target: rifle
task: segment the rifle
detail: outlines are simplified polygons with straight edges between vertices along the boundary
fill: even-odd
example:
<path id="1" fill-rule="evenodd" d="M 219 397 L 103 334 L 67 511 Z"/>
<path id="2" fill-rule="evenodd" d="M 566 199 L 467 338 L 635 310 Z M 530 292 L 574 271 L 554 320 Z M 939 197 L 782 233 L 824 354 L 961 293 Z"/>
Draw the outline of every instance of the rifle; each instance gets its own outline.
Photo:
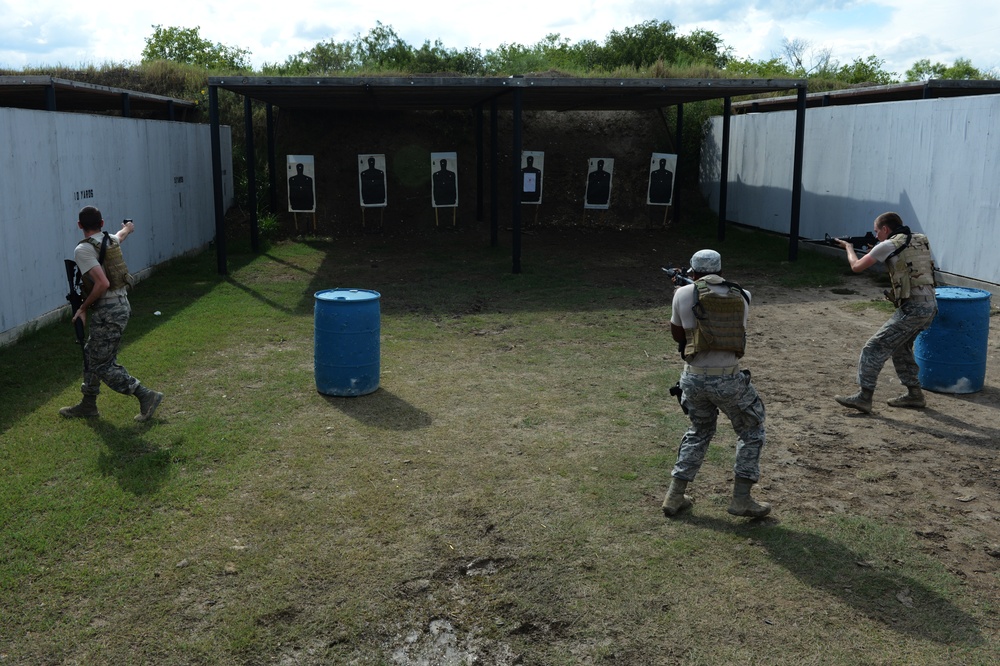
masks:
<path id="1" fill-rule="evenodd" d="M 823 239 L 805 239 L 804 242 L 825 244 L 836 247 L 840 247 L 838 240 L 847 241 L 858 250 L 868 252 L 879 242 L 873 232 L 869 231 L 864 236 L 842 237 L 832 237 L 827 233 Z"/>
<path id="2" fill-rule="evenodd" d="M 82 276 L 74 260 L 64 260 L 67 280 L 68 280 L 69 290 L 66 296 L 66 300 L 70 303 L 71 309 L 71 317 L 73 317 L 83 303 L 85 299 L 82 288 Z M 89 373 L 89 365 L 85 345 L 85 336 L 84 323 L 79 319 L 75 319 L 74 324 L 77 340 L 81 347 L 83 354 L 84 371 Z"/>
<path id="3" fill-rule="evenodd" d="M 668 274 L 674 286 L 678 287 L 694 283 L 688 276 L 690 269 L 682 269 L 670 267 L 661 267 L 661 269 Z"/>

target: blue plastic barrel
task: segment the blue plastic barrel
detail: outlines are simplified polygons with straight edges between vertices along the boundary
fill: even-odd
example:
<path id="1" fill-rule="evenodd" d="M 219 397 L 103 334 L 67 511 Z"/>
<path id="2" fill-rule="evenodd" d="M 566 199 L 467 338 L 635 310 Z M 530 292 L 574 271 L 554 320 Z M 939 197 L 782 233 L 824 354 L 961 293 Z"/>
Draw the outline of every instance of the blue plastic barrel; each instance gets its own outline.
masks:
<path id="1" fill-rule="evenodd" d="M 914 345 L 914 357 L 919 366 L 919 380 L 922 388 L 941 393 L 973 393 L 982 390 L 985 380 L 990 311 L 990 293 L 983 290 L 958 287 L 936 287 L 936 296 L 939 311 L 931 326 L 917 335 Z"/>
<path id="2" fill-rule="evenodd" d="M 315 330 L 314 349 L 315 382 L 319 393 L 337 396 L 356 396 L 368 394 L 378 389 L 380 373 L 380 293 L 371 290 L 338 288 L 315 292 L 314 326 Z"/>

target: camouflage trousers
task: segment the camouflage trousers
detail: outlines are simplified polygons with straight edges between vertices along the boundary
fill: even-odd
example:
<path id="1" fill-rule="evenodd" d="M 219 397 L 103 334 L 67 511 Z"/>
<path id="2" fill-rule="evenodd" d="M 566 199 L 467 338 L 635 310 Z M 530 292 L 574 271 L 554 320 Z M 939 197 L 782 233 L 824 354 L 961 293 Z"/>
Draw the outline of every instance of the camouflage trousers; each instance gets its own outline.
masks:
<path id="1" fill-rule="evenodd" d="M 866 389 L 875 390 L 878 377 L 886 361 L 891 358 L 897 375 L 903 385 L 909 387 L 919 386 L 919 368 L 914 358 L 913 347 L 916 336 L 931 325 L 937 313 L 936 301 L 922 302 L 904 301 L 896 310 L 892 316 L 867 342 L 861 352 L 858 365 L 857 380 L 859 386 Z"/>
<path id="2" fill-rule="evenodd" d="M 682 480 L 693 481 L 701 466 L 710 443 L 716 432 L 719 411 L 727 416 L 738 437 L 736 447 L 735 475 L 756 482 L 760 479 L 759 459 L 765 440 L 765 407 L 748 375 L 740 372 L 732 375 L 712 376 L 701 375 L 684 372 L 679 379 L 682 392 L 681 401 L 692 424 L 682 438 L 672 476 Z"/>
<path id="3" fill-rule="evenodd" d="M 122 297 L 106 304 L 95 304 L 90 307 L 88 313 L 89 336 L 85 348 L 89 370 L 85 371 L 81 392 L 86 395 L 99 395 L 102 380 L 109 388 L 119 393 L 133 394 L 140 382 L 131 376 L 126 369 L 117 362 L 117 354 L 121 346 L 122 336 L 130 317 L 131 309 L 127 298 Z"/>

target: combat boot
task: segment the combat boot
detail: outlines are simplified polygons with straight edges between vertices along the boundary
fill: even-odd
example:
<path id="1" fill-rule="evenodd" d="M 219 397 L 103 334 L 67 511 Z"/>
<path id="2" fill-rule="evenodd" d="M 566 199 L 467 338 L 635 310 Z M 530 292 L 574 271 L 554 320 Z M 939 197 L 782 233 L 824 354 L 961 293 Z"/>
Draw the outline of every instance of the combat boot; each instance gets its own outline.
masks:
<path id="1" fill-rule="evenodd" d="M 730 515 L 756 518 L 760 518 L 769 514 L 771 507 L 769 503 L 758 503 L 753 500 L 750 495 L 750 491 L 754 482 L 748 479 L 736 477 L 734 481 L 733 497 L 727 511 Z"/>
<path id="2" fill-rule="evenodd" d="M 920 386 L 911 386 L 907 388 L 907 393 L 898 397 L 887 400 L 887 404 L 892 407 L 907 408 L 922 408 L 926 406 L 926 401 Z"/>
<path id="3" fill-rule="evenodd" d="M 672 478 L 671 483 L 666 496 L 663 502 L 662 507 L 665 516 L 671 517 L 684 510 L 692 506 L 692 501 L 690 497 L 684 494 L 689 481 Z"/>
<path id="4" fill-rule="evenodd" d="M 835 396 L 836 401 L 843 406 L 854 408 L 866 414 L 870 414 L 872 410 L 872 404 L 873 390 L 864 388 L 860 388 L 858 392 L 850 396 Z"/>
<path id="5" fill-rule="evenodd" d="M 133 394 L 139 400 L 140 406 L 140 413 L 133 418 L 140 422 L 146 421 L 151 418 L 154 412 L 163 400 L 164 394 L 148 389 L 140 384 L 135 390 Z"/>
<path id="6" fill-rule="evenodd" d="M 69 418 L 82 418 L 99 417 L 99 412 L 96 403 L 97 395 L 83 394 L 80 404 L 70 407 L 63 407 L 58 412 L 63 416 Z"/>

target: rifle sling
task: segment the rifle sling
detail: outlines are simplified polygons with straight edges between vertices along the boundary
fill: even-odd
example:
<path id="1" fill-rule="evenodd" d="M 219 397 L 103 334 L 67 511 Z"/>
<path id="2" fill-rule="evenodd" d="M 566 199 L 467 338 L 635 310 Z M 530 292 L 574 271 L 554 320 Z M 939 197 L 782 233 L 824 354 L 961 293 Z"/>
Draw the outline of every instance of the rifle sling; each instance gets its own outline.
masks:
<path id="1" fill-rule="evenodd" d="M 907 226 L 897 227 L 891 235 L 905 234 L 906 238 L 905 242 L 886 257 L 886 261 L 894 257 L 902 252 L 910 245 L 912 237 L 912 232 Z"/>

